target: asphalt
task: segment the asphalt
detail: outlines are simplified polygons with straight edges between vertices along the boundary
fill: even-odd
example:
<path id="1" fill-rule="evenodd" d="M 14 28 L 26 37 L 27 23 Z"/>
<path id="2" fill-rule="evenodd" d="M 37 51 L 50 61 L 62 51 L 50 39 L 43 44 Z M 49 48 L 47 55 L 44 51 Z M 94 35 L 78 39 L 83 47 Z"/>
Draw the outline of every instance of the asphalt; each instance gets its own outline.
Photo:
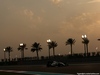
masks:
<path id="1" fill-rule="evenodd" d="M 24 65 L 10 66 L 0 66 L 0 70 L 11 70 L 24 71 L 28 71 L 41 72 L 57 73 L 71 74 L 75 74 L 88 73 L 97 74 L 95 73 L 100 74 L 100 63 L 83 63 L 81 64 L 69 64 L 69 66 L 63 67 L 46 67 L 46 65 Z"/>
<path id="2" fill-rule="evenodd" d="M 41 72 L 29 71 L 22 71 L 10 70 L 0 70 L 0 72 L 4 72 L 9 73 L 7 72 L 13 73 L 20 74 L 33 75 L 76 75 L 74 74 L 69 74 L 59 73 L 55 73 L 45 72 Z"/>

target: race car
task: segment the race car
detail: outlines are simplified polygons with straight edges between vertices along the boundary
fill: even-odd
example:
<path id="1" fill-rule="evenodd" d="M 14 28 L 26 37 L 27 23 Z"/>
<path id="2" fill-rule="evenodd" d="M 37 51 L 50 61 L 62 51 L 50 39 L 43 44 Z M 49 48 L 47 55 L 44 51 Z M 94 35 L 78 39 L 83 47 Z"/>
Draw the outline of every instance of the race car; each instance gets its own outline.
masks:
<path id="1" fill-rule="evenodd" d="M 67 66 L 69 65 L 62 62 L 53 61 L 49 61 L 48 60 L 47 67 L 58 67 Z"/>

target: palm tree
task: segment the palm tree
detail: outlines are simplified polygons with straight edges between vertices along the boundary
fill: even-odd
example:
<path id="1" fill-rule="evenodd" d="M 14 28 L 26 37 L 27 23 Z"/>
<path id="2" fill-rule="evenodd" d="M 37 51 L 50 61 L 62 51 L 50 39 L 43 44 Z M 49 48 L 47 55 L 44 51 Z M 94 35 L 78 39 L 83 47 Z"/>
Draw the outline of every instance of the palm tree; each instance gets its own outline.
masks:
<path id="1" fill-rule="evenodd" d="M 21 53 L 21 58 L 24 58 L 24 50 L 28 49 L 26 48 L 26 44 L 22 43 L 21 43 L 18 48 L 19 51 L 20 49 Z"/>
<path id="2" fill-rule="evenodd" d="M 48 43 L 49 53 L 49 60 L 50 58 L 50 49 L 52 48 L 51 43 Z"/>
<path id="3" fill-rule="evenodd" d="M 85 45 L 84 41 L 81 42 L 84 44 L 84 55 L 85 57 L 87 52 L 86 51 L 86 43 Z"/>
<path id="4" fill-rule="evenodd" d="M 52 49 L 53 47 L 53 56 L 55 56 L 55 47 L 57 47 L 58 46 L 56 42 L 57 41 L 51 41 L 50 46 Z"/>
<path id="5" fill-rule="evenodd" d="M 84 48 L 85 51 L 85 56 L 87 54 L 88 56 L 88 45 L 89 41 L 86 37 L 85 40 L 84 38 L 82 42 L 84 45 L 85 50 Z"/>
<path id="6" fill-rule="evenodd" d="M 9 46 L 5 48 L 5 52 L 8 52 L 9 62 L 10 60 L 10 52 L 14 51 L 11 49 L 13 48 Z"/>
<path id="7" fill-rule="evenodd" d="M 72 49 L 72 45 L 76 42 L 75 39 L 70 38 L 66 41 L 66 45 L 70 45 L 71 49 L 71 55 L 72 57 L 72 52 L 73 54 Z"/>
<path id="8" fill-rule="evenodd" d="M 37 58 L 38 60 L 39 58 L 38 50 L 39 51 L 42 49 L 40 43 L 34 42 L 36 43 L 33 43 L 31 47 L 32 47 L 31 50 L 33 52 L 35 52 L 36 50 Z"/>

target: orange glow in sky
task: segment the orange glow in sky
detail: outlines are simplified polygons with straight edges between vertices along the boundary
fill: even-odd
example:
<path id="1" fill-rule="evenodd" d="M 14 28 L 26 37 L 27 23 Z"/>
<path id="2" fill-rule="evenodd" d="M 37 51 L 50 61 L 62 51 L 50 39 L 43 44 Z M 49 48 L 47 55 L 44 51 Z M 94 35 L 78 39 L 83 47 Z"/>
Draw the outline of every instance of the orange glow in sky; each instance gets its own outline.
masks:
<path id="1" fill-rule="evenodd" d="M 76 41 L 75 45 L 73 45 L 73 52 L 76 53 L 82 53 L 84 52 L 84 48 L 82 42 L 82 34 L 86 34 L 89 40 L 90 40 L 89 47 L 89 52 L 96 51 L 96 49 L 95 47 L 99 47 L 98 48 L 97 50 L 100 51 L 100 42 L 97 41 L 98 38 L 100 38 L 100 0 L 0 0 L 0 42 L 0 59 L 3 58 L 3 49 L 8 46 L 9 46 L 13 47 L 13 51 L 11 54 L 11 58 L 16 57 L 15 55 L 17 55 L 17 57 L 20 57 L 20 51 L 17 50 L 18 47 L 21 42 L 25 43 L 27 46 L 28 50 L 25 51 L 25 56 L 27 57 L 36 56 L 36 54 L 31 52 L 31 46 L 34 42 L 38 42 L 42 45 L 40 46 L 44 49 L 40 52 L 39 51 L 39 56 L 48 56 L 48 51 L 47 42 L 46 42 L 49 38 L 52 40 L 57 42 L 58 44 L 58 46 L 55 50 L 56 54 L 62 54 L 64 55 L 69 53 L 70 52 L 70 48 L 69 46 L 65 46 L 65 43 L 68 38 L 72 38 L 77 40 Z"/>

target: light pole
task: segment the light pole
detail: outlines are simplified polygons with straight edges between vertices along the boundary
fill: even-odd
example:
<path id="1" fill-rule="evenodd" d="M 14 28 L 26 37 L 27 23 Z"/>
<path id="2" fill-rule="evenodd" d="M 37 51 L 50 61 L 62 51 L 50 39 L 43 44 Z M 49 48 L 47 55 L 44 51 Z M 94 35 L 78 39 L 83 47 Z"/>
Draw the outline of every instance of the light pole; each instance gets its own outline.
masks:
<path id="1" fill-rule="evenodd" d="M 6 49 L 4 49 L 4 63 L 6 60 L 6 53 L 5 55 Z"/>
<path id="2" fill-rule="evenodd" d="M 85 51 L 85 52 L 87 55 L 88 57 L 88 45 L 89 41 L 86 35 L 82 35 L 83 42 L 82 40 L 82 42 L 85 46 L 84 45 Z"/>
<path id="3" fill-rule="evenodd" d="M 24 58 L 24 49 L 26 45 L 27 44 L 21 43 L 20 43 L 19 47 L 21 50 L 21 58 Z"/>
<path id="4" fill-rule="evenodd" d="M 84 53 L 86 57 L 86 48 L 85 39 L 88 37 L 86 35 L 82 35 L 82 39 L 83 39 L 82 43 L 84 44 Z"/>
<path id="5" fill-rule="evenodd" d="M 88 37 L 86 35 L 82 35 L 82 39 L 86 39 Z"/>
<path id="6" fill-rule="evenodd" d="M 47 41 L 48 45 L 49 55 L 49 60 L 50 58 L 50 54 L 51 44 L 51 40 L 49 38 Z"/>

